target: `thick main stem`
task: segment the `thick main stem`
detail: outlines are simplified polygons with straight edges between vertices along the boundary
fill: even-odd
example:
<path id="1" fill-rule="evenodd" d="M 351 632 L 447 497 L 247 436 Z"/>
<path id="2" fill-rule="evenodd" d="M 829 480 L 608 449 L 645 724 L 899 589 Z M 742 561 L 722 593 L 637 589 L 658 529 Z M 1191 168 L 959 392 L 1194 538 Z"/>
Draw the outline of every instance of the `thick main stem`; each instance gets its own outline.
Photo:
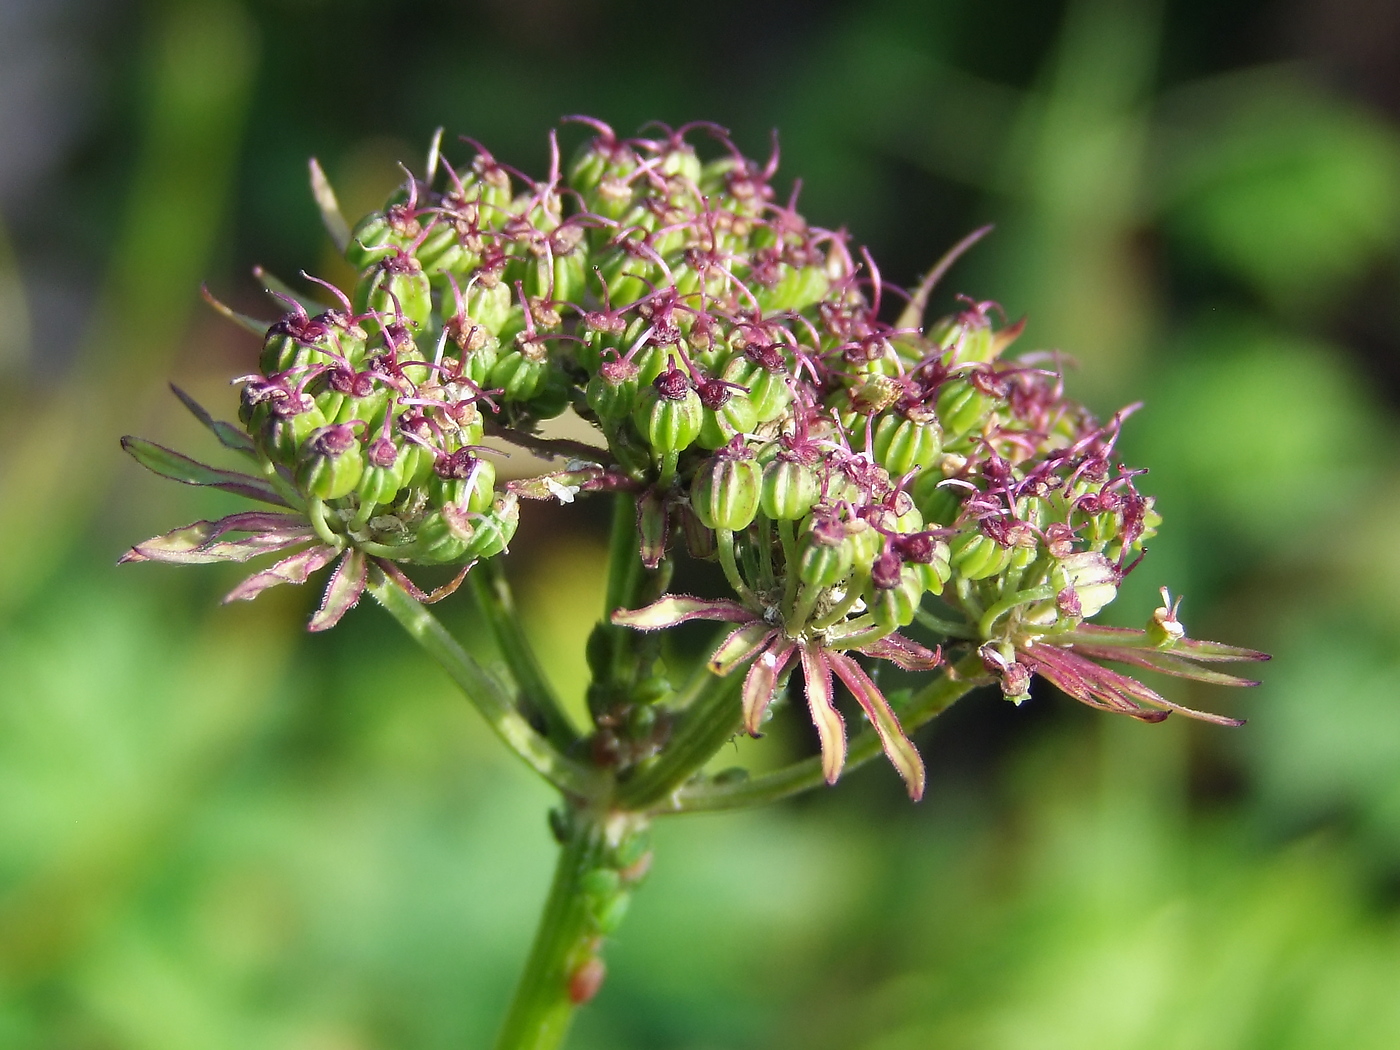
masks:
<path id="1" fill-rule="evenodd" d="M 608 847 L 603 827 L 592 820 L 579 820 L 560 851 L 550 892 L 529 956 L 495 1046 L 496 1050 L 554 1050 L 563 1044 L 577 1007 L 591 997 L 602 977 L 602 964 L 597 953 L 601 937 L 595 912 L 590 907 L 589 883 L 604 866 Z"/>

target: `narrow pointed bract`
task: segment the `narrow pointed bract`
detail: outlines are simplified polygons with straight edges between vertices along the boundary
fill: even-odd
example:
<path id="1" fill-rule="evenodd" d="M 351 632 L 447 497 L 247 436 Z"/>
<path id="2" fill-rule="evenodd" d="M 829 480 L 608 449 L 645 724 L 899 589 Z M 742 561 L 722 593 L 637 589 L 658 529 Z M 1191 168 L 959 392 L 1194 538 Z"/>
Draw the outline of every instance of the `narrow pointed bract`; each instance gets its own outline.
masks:
<path id="1" fill-rule="evenodd" d="M 367 580 L 367 564 L 363 552 L 351 548 L 344 554 L 330 578 L 320 606 L 311 619 L 308 629 L 314 632 L 327 630 L 336 625 L 345 614 L 357 604 L 364 591 Z"/>
<path id="2" fill-rule="evenodd" d="M 806 684 L 806 697 L 812 720 L 820 739 L 823 773 L 828 784 L 835 784 L 845 763 L 846 751 L 845 722 L 833 703 L 832 673 L 825 654 L 820 650 L 804 646 L 800 651 L 803 674 Z"/>
<path id="3" fill-rule="evenodd" d="M 884 695 L 856 661 L 843 653 L 831 652 L 826 655 L 827 664 L 847 686 L 878 733 L 885 753 L 905 781 L 911 799 L 917 801 L 922 797 L 925 784 L 925 769 L 922 759 L 904 731 Z"/>

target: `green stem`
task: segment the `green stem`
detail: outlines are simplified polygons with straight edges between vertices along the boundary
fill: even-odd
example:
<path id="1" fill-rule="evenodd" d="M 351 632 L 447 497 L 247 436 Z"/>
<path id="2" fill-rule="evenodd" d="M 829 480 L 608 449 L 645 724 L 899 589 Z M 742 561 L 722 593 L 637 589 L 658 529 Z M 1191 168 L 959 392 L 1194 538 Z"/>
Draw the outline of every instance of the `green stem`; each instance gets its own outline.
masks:
<path id="1" fill-rule="evenodd" d="M 339 549 L 345 545 L 345 539 L 333 531 L 326 520 L 326 508 L 324 502 L 318 499 L 313 498 L 308 501 L 307 508 L 307 515 L 318 536 L 326 543 Z"/>
<path id="2" fill-rule="evenodd" d="M 615 804 L 635 812 L 644 811 L 671 795 L 704 766 L 717 751 L 742 728 L 742 714 L 737 694 L 740 676 L 721 677 L 705 672 L 708 676 L 688 705 L 665 748 L 649 763 L 640 767 L 633 776 L 618 785 Z"/>
<path id="3" fill-rule="evenodd" d="M 768 804 L 825 784 L 820 756 L 814 756 L 773 772 L 739 781 L 723 783 L 709 783 L 681 789 L 675 793 L 668 806 L 657 806 L 654 812 L 695 812 L 747 808 Z M 974 687 L 984 671 L 980 659 L 973 653 L 916 694 L 898 712 L 902 727 L 909 734 L 940 714 Z M 850 740 L 845 767 L 846 773 L 879 755 L 882 749 L 878 734 L 868 726 Z"/>
<path id="4" fill-rule="evenodd" d="M 604 675 L 595 675 L 595 683 L 613 692 L 624 692 L 632 683 L 638 668 L 639 655 L 647 648 L 658 644 L 656 639 L 649 639 L 632 630 L 613 625 L 610 618 L 615 610 L 639 608 L 660 594 L 669 578 L 667 566 L 655 571 L 646 570 L 638 550 L 637 501 L 633 495 L 618 493 L 615 498 L 609 545 L 608 572 L 601 629 L 610 637 L 608 669 Z"/>
<path id="5" fill-rule="evenodd" d="M 498 562 L 492 559 L 477 566 L 467 575 L 478 607 L 490 626 L 500 652 L 524 698 L 544 719 L 550 741 L 565 751 L 579 740 L 579 736 L 546 678 L 520 621 L 511 588 Z"/>
<path id="6" fill-rule="evenodd" d="M 759 545 L 762 587 L 766 591 L 771 591 L 776 580 L 772 552 L 774 533 L 772 522 L 765 518 L 760 517 L 758 527 L 761 537 Z"/>
<path id="7" fill-rule="evenodd" d="M 745 582 L 737 566 L 734 551 L 734 536 L 731 530 L 723 528 L 716 528 L 716 547 L 719 560 L 727 581 L 741 600 L 752 607 L 758 604 L 752 592 Z"/>
<path id="8" fill-rule="evenodd" d="M 815 630 L 824 630 L 832 626 L 842 619 L 862 596 L 863 584 L 858 584 L 854 577 L 846 582 L 847 592 L 843 598 L 825 614 L 813 621 L 812 625 Z"/>
<path id="9" fill-rule="evenodd" d="M 816 605 L 819 598 L 826 588 L 808 584 L 803 584 L 798 594 L 796 603 L 791 607 L 790 612 L 785 621 L 788 631 L 794 635 L 805 627 L 808 619 Z"/>
<path id="10" fill-rule="evenodd" d="M 988 638 L 996 621 L 1017 606 L 1033 602 L 1046 600 L 1055 596 L 1054 588 L 1047 586 L 1043 586 L 1014 592 L 1007 595 L 988 607 L 979 621 L 978 628 L 981 637 Z"/>
<path id="11" fill-rule="evenodd" d="M 967 623 L 943 619 L 919 607 L 915 612 L 916 621 L 932 630 L 936 633 L 947 638 L 962 639 L 972 639 L 978 637 L 975 628 Z"/>
<path id="12" fill-rule="evenodd" d="M 601 979 L 601 961 L 596 954 L 602 938 L 597 918 L 591 910 L 588 880 L 608 864 L 609 842 L 603 825 L 578 813 L 574 829 L 560 851 L 553 882 L 529 956 L 495 1046 L 496 1050 L 555 1050 L 563 1044 L 577 1008 L 596 987 L 590 969 Z"/>
<path id="13" fill-rule="evenodd" d="M 784 553 L 784 575 L 786 579 L 783 606 L 785 613 L 790 620 L 799 581 L 799 556 L 793 521 L 784 519 L 777 522 L 777 528 L 781 545 Z"/>
<path id="14" fill-rule="evenodd" d="M 608 579 L 605 595 L 605 617 L 626 604 L 630 597 L 637 591 L 645 570 L 638 553 L 638 539 L 636 523 L 637 504 L 635 498 L 625 493 L 619 493 L 614 498 L 614 510 L 609 543 Z"/>
<path id="15" fill-rule="evenodd" d="M 597 771 L 567 758 L 536 731 L 516 708 L 509 691 L 473 659 L 427 609 L 376 568 L 371 573 L 367 589 L 416 642 L 446 670 L 502 740 L 539 774 L 564 793 L 578 798 L 598 798 L 607 788 L 606 778 Z"/>

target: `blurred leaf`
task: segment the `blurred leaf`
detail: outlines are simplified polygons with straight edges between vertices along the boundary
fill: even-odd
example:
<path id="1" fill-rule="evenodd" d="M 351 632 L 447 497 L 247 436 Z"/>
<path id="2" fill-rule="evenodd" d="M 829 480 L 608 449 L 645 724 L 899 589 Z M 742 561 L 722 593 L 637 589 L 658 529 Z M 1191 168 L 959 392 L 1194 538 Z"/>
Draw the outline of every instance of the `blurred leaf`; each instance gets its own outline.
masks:
<path id="1" fill-rule="evenodd" d="M 1364 608 L 1320 621 L 1315 609 L 1310 617 L 1293 614 L 1291 627 L 1280 641 L 1280 670 L 1269 676 L 1268 701 L 1252 720 L 1255 732 L 1244 755 L 1258 780 L 1258 789 L 1272 824 L 1291 829 L 1343 812 L 1359 819 L 1366 838 L 1387 860 L 1400 862 L 1400 713 L 1396 701 L 1396 682 L 1400 680 L 1400 640 L 1390 633 L 1371 630 L 1360 615 Z"/>
<path id="2" fill-rule="evenodd" d="M 1345 356 L 1335 349 L 1237 317 L 1203 321 L 1182 336 L 1180 354 L 1152 386 L 1146 408 L 1132 422 L 1130 443 L 1136 459 L 1153 465 L 1143 488 L 1159 496 L 1169 523 L 1183 511 L 1258 550 L 1298 541 L 1314 526 L 1340 512 L 1359 492 L 1378 462 L 1376 440 L 1381 424 L 1377 408 Z"/>
<path id="3" fill-rule="evenodd" d="M 1254 76 L 1194 86 L 1167 108 L 1189 112 L 1189 122 L 1164 136 L 1161 180 L 1169 227 L 1189 250 L 1204 251 L 1226 270 L 1240 276 L 1286 314 L 1325 306 L 1382 253 L 1392 251 L 1400 241 L 1400 132 L 1360 107 L 1278 74 Z"/>
<path id="4" fill-rule="evenodd" d="M 22 559 L 0 554 L 0 615 L 21 602 L 52 569 L 54 561 L 82 528 L 104 489 L 111 461 L 104 454 L 114 432 L 133 428 L 153 379 L 170 365 L 178 337 L 197 302 L 196 294 L 214 244 L 231 179 L 255 58 L 253 29 L 243 10 L 228 0 L 153 8 L 144 127 L 120 235 L 109 264 L 105 287 L 73 375 L 49 400 L 30 405 L 22 426 L 0 434 L 7 441 L 6 458 L 0 465 L 0 484 L 48 510 L 48 525 L 42 530 L 27 529 L 31 537 Z M 27 511 L 19 500 L 0 505 L 0 527 L 14 531 Z"/>

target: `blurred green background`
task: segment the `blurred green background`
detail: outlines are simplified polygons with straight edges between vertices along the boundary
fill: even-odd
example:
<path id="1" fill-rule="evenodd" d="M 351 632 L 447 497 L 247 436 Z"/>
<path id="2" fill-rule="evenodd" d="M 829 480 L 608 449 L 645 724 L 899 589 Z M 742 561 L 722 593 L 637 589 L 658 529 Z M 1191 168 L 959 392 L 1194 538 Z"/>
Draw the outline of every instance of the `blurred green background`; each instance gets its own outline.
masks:
<path id="1" fill-rule="evenodd" d="M 809 217 L 870 245 L 887 279 L 908 285 L 948 244 L 984 220 L 999 227 L 948 280 L 939 307 L 961 290 L 1030 316 L 1025 345 L 1063 348 L 1081 363 L 1069 387 L 1102 411 L 1144 399 L 1124 437 L 1168 523 L 1111 613 L 1139 625 L 1163 582 L 1183 593 L 1191 633 L 1273 651 L 1264 686 L 1246 696 L 1180 689 L 1179 698 L 1251 719 L 1239 732 L 1172 721 L 1155 728 L 1093 714 L 1046 690 L 1022 710 L 976 695 L 919 735 L 933 775 L 926 801 L 912 808 L 890 770 L 872 767 L 815 796 L 760 813 L 679 818 L 658 827 L 655 869 L 608 953 L 611 977 L 575 1032 L 577 1049 L 1180 1050 L 1400 1047 L 1400 101 L 1400 6 L 1383 0 L 887 0 L 656 5 L 624 0 L 395 4 L 321 0 L 0 1 L 0 999 L 0 1047 L 22 1050 L 426 1050 L 487 1045 L 524 954 L 549 875 L 548 792 L 507 756 L 445 679 L 371 606 L 323 638 L 300 632 L 314 594 L 272 592 L 251 607 L 219 607 L 231 573 L 112 564 L 133 541 L 234 504 L 143 475 L 116 446 L 127 431 L 203 453 L 211 449 L 163 386 L 172 377 L 226 415 L 256 346 L 198 305 L 201 279 L 238 307 L 267 316 L 249 267 L 337 274 L 304 181 L 307 155 L 319 155 L 352 213 L 372 207 L 442 123 L 531 172 L 545 164 L 544 132 L 564 113 L 591 112 L 630 132 L 647 119 L 721 121 L 749 154 L 765 154 L 773 126 Z M 600 603 L 601 516 L 529 507 L 510 564 L 553 676 L 577 693 L 581 644 Z M 471 638 L 472 613 L 462 598 L 442 614 Z M 795 725 L 770 751 L 807 747 Z"/>

